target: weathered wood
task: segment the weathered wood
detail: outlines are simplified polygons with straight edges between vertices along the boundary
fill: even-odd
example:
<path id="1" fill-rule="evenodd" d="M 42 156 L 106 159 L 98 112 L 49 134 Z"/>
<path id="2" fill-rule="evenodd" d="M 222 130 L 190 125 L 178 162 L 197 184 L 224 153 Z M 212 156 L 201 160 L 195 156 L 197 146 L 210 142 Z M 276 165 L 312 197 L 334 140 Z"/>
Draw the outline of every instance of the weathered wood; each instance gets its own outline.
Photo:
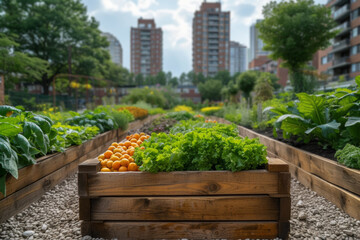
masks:
<path id="1" fill-rule="evenodd" d="M 39 199 L 45 192 L 49 190 L 62 181 L 73 174 L 77 171 L 78 164 L 84 161 L 89 158 L 93 157 L 103 151 L 103 147 L 99 147 L 74 161 L 70 163 L 40 179 L 32 183 L 1 200 L 0 201 L 0 222 L 2 222 L 21 211 L 28 206 L 33 202 Z"/>
<path id="2" fill-rule="evenodd" d="M 265 195 L 249 195 L 245 196 L 232 196 L 198 197 L 194 196 L 188 197 L 130 197 L 103 197 L 91 200 L 91 219 L 107 221 L 109 220 L 128 221 L 202 221 L 214 220 L 218 221 L 231 220 L 235 221 L 244 220 L 250 221 L 253 220 L 278 220 L 279 216 L 279 199 L 275 198 L 271 198 Z"/>
<path id="3" fill-rule="evenodd" d="M 104 142 L 108 142 L 112 140 L 116 140 L 116 131 L 112 131 L 102 134 L 91 140 L 90 140 L 79 146 L 72 147 L 68 149 L 63 153 L 59 153 L 53 154 L 49 157 L 45 158 L 33 165 L 25 167 L 19 170 L 19 175 L 18 180 L 8 174 L 6 182 L 6 189 L 7 195 L 11 195 L 13 193 L 26 186 L 59 169 L 65 165 L 85 155 L 90 156 L 86 154 L 99 147 L 104 147 Z M 0 192 L 0 199 L 5 198 Z"/>
<path id="4" fill-rule="evenodd" d="M 264 238 L 275 238 L 278 233 L 278 223 L 273 221 L 263 222 L 115 222 L 108 221 L 101 223 L 95 223 L 82 222 L 88 232 L 91 227 L 91 236 L 93 237 L 127 239 L 179 239 L 183 238 L 192 239 L 225 239 Z"/>
<path id="5" fill-rule="evenodd" d="M 260 142 L 267 146 L 269 152 L 274 156 L 278 157 L 287 162 L 291 163 L 307 172 L 319 177 L 324 180 L 353 193 L 360 195 L 360 171 L 346 167 L 334 161 L 325 158 L 291 146 L 285 143 L 278 141 L 257 133 L 246 128 L 239 126 L 238 128 L 241 136 L 247 136 L 251 138 L 259 138 Z"/>
<path id="6" fill-rule="evenodd" d="M 288 221 L 279 221 L 278 226 L 278 233 L 279 231 L 278 235 L 280 239 L 281 238 L 283 240 L 287 240 L 289 238 L 290 228 L 290 222 Z"/>
<path id="7" fill-rule="evenodd" d="M 89 211 L 91 208 L 91 199 L 87 197 L 80 197 L 79 200 L 79 219 L 89 221 L 91 220 L 91 211 Z"/>
<path id="8" fill-rule="evenodd" d="M 282 160 L 278 158 L 268 158 L 267 170 L 270 172 L 289 172 L 289 167 L 287 163 Z"/>
<path id="9" fill-rule="evenodd" d="M 93 158 L 93 159 L 86 160 L 86 161 L 80 164 L 79 165 L 79 173 L 94 173 L 98 172 L 101 168 L 101 165 L 98 159 L 97 158 Z"/>
<path id="10" fill-rule="evenodd" d="M 351 216 L 359 220 L 360 220 L 360 197 L 343 189 L 316 176 L 307 172 L 301 168 L 289 163 L 290 170 L 291 174 L 299 180 L 302 184 L 316 192 L 320 195 L 324 197 Z"/>
<path id="11" fill-rule="evenodd" d="M 264 170 L 234 172 L 226 171 L 198 171 L 176 172 L 163 172 L 155 174 L 146 172 L 125 172 L 121 173 L 117 172 L 90 174 L 88 176 L 89 196 L 142 196 L 146 195 L 150 196 L 169 195 L 222 195 L 251 194 L 274 194 L 278 193 L 278 173 L 270 173 Z"/>

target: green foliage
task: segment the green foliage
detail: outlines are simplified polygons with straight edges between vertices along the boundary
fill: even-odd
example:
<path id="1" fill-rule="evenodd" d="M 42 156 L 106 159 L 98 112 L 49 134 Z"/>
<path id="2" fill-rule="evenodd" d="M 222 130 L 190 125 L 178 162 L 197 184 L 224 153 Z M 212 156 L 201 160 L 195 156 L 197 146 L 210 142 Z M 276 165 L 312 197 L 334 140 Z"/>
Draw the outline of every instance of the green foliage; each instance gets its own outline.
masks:
<path id="1" fill-rule="evenodd" d="M 196 121 L 188 122 L 184 121 L 170 130 L 176 132 L 180 132 L 175 135 L 162 133 L 157 134 L 153 133 L 150 139 L 143 143 L 144 149 L 138 149 L 135 153 L 134 157 L 137 164 L 141 165 L 140 169 L 144 171 L 154 172 L 171 171 L 179 171 L 194 170 L 192 171 L 224 170 L 239 171 L 259 168 L 263 164 L 267 163 L 266 154 L 266 147 L 259 143 L 258 139 L 242 139 L 235 134 L 236 127 L 213 123 L 207 124 Z"/>
<path id="2" fill-rule="evenodd" d="M 323 5 L 314 4 L 314 0 L 292 0 L 294 1 L 269 2 L 263 9 L 264 20 L 256 24 L 260 32 L 260 36 L 263 40 L 265 45 L 264 50 L 271 51 L 270 57 L 275 60 L 280 59 L 284 60 L 283 65 L 288 68 L 296 76 L 293 76 L 294 89 L 296 93 L 302 91 L 301 85 L 303 78 L 299 75 L 300 71 L 319 49 L 324 49 L 330 44 L 329 40 L 335 37 L 337 31 L 333 30 L 336 24 L 332 17 L 330 8 Z"/>
<path id="3" fill-rule="evenodd" d="M 358 169 L 360 169 L 360 148 L 350 144 L 346 144 L 344 148 L 336 152 L 335 157 L 338 159 L 339 163 L 343 164 L 348 167 Z"/>
<path id="4" fill-rule="evenodd" d="M 360 145 L 360 138 L 359 134 L 360 130 L 360 94 L 359 90 L 352 91 L 347 89 L 337 89 L 336 91 L 319 95 L 311 95 L 304 93 L 297 94 L 298 100 L 290 102 L 285 106 L 270 107 L 265 110 L 271 112 L 272 118 L 276 117 L 278 119 L 274 123 L 274 128 L 283 130 L 284 139 L 288 139 L 294 136 L 298 136 L 297 141 L 302 141 L 306 143 L 313 139 L 317 139 L 325 148 L 329 145 L 334 149 L 341 149 L 348 143 L 352 144 L 356 146 Z"/>
<path id="5" fill-rule="evenodd" d="M 165 115 L 165 118 L 170 118 L 174 119 L 178 121 L 185 120 L 189 120 L 194 118 L 194 116 L 190 113 L 186 111 L 180 111 L 178 112 L 170 112 Z"/>
<path id="6" fill-rule="evenodd" d="M 253 90 L 254 89 L 257 78 L 257 73 L 253 71 L 247 71 L 240 74 L 237 79 L 237 82 L 239 90 L 244 94 L 245 99 L 246 99 L 249 106 L 251 106 L 251 96 L 250 94 Z"/>
<path id="7" fill-rule="evenodd" d="M 199 83 L 198 85 L 198 89 L 200 93 L 203 100 L 208 99 L 206 100 L 213 101 L 217 101 L 221 100 L 221 94 L 222 84 L 220 80 L 217 80 L 211 79 L 209 80 L 208 80 L 204 83 Z"/>
<path id="8" fill-rule="evenodd" d="M 269 75 L 265 74 L 263 74 L 257 79 L 256 84 L 254 89 L 255 91 L 255 101 L 256 103 L 263 102 L 267 100 L 269 100 L 273 98 L 273 88 L 271 80 Z"/>
<path id="9" fill-rule="evenodd" d="M 74 145 L 79 145 L 86 141 L 91 139 L 95 137 L 99 132 L 99 128 L 95 126 L 74 126 L 58 123 L 57 123 L 52 126 L 58 131 L 57 138 L 60 140 L 65 140 L 64 147 L 68 147 Z"/>
<path id="10" fill-rule="evenodd" d="M 167 112 L 163 109 L 161 108 L 153 108 L 149 110 L 149 115 L 164 114 Z"/>

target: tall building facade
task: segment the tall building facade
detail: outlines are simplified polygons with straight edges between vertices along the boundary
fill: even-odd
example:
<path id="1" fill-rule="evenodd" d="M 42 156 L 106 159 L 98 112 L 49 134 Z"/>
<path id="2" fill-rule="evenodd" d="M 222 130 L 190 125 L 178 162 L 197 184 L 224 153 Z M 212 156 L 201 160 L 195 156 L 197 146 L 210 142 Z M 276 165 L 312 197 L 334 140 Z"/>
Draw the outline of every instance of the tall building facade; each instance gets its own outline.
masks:
<path id="1" fill-rule="evenodd" d="M 136 75 L 142 73 L 145 77 L 150 75 L 154 76 L 155 75 L 162 70 L 163 61 L 162 54 L 163 56 L 163 51 L 162 28 L 156 28 L 156 25 L 154 19 L 144 19 L 140 18 L 138 21 L 138 25 L 136 28 L 132 27 L 131 30 L 131 72 Z"/>
<path id="2" fill-rule="evenodd" d="M 112 62 L 122 67 L 123 61 L 122 62 L 123 52 L 121 44 L 117 38 L 111 34 L 105 32 L 101 34 L 106 37 L 109 43 L 108 50 L 110 54 Z"/>
<path id="3" fill-rule="evenodd" d="M 325 5 L 330 8 L 331 8 L 332 16 L 337 23 L 338 24 L 336 28 L 339 32 L 333 40 L 331 46 L 324 50 L 318 52 L 314 58 L 314 64 L 317 68 L 319 74 L 323 73 L 328 75 L 328 83 L 340 81 L 342 85 L 345 81 L 353 80 L 358 75 L 360 75 L 360 0 L 331 0 Z"/>
<path id="4" fill-rule="evenodd" d="M 255 23 L 250 26 L 250 39 L 249 58 L 249 62 L 253 61 L 253 60 L 259 56 L 265 56 L 269 55 L 269 52 L 263 50 L 264 44 L 262 40 L 262 39 L 259 38 L 259 31 L 256 27 L 256 24 L 262 21 L 261 19 L 257 19 Z"/>
<path id="5" fill-rule="evenodd" d="M 201 73 L 205 76 L 214 76 L 218 71 L 230 69 L 230 12 L 221 11 L 221 2 L 208 2 L 204 1 L 199 10 L 195 12 L 193 20 L 193 69 L 195 73 Z"/>
<path id="6" fill-rule="evenodd" d="M 243 45 L 238 43 L 239 42 L 230 41 L 230 72 L 231 76 L 235 75 L 236 73 L 240 73 L 246 71 L 247 69 L 247 47 Z"/>

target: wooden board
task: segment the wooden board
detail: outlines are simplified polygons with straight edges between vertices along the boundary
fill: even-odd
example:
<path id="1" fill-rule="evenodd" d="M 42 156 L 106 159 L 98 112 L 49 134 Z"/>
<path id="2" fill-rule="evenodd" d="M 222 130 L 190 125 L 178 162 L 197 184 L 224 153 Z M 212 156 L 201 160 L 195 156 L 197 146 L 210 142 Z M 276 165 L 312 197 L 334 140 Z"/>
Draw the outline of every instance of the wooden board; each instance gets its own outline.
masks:
<path id="1" fill-rule="evenodd" d="M 316 192 L 330 201 L 338 207 L 347 213 L 351 216 L 359 220 L 360 220 L 360 197 L 347 191 L 332 184 L 324 180 L 319 177 L 315 176 L 296 166 L 290 163 L 289 164 L 291 174 L 297 178 L 302 184 Z"/>
<path id="2" fill-rule="evenodd" d="M 271 239 L 276 237 L 278 233 L 278 223 L 274 221 L 260 222 L 114 222 L 108 221 L 101 223 L 82 222 L 82 235 L 90 234 L 93 237 L 98 237 L 110 239 L 112 238 L 125 239 L 180 239 L 184 238 L 189 239 L 227 239 L 262 238 Z"/>
<path id="3" fill-rule="evenodd" d="M 307 172 L 319 177 L 335 185 L 343 188 L 360 196 L 360 171 L 346 167 L 336 162 L 291 146 L 282 142 L 272 139 L 240 126 L 239 127 L 240 135 L 251 137 L 251 138 L 258 137 L 261 143 L 262 143 L 268 147 L 268 151 L 272 153 L 276 156 L 302 169 Z"/>
<path id="4" fill-rule="evenodd" d="M 127 221 L 182 221 L 218 221 L 231 220 L 235 221 L 244 220 L 279 220 L 279 206 L 280 202 L 278 198 L 271 198 L 265 195 L 248 195 L 246 196 L 186 197 L 104 197 L 91 199 L 91 220 L 97 220 L 106 221 L 110 220 Z"/>
<path id="5" fill-rule="evenodd" d="M 78 167 L 78 164 L 86 160 L 86 159 L 94 157 L 104 151 L 104 147 L 101 146 L 70 163 L 57 170 L 50 174 L 36 181 L 8 196 L 0 201 L 0 222 L 2 222 L 21 211 L 28 206 L 33 202 L 41 198 L 44 193 L 49 190 L 62 181 L 76 172 Z M 111 144 L 112 140 L 106 143 L 107 144 Z"/>
<path id="6" fill-rule="evenodd" d="M 234 195 L 247 193 L 248 194 L 274 194 L 279 193 L 278 180 L 278 173 L 271 173 L 264 170 L 253 170 L 251 171 L 234 172 L 226 171 L 198 171 L 176 172 L 163 172 L 154 174 L 146 172 L 112 172 L 106 173 L 88 174 L 88 192 L 90 197 L 103 196 L 135 196 L 184 195 Z"/>
<path id="7" fill-rule="evenodd" d="M 104 133 L 91 140 L 90 140 L 79 146 L 72 147 L 68 149 L 63 153 L 52 154 L 51 157 L 44 158 L 33 165 L 25 167 L 19 170 L 19 175 L 18 180 L 8 174 L 6 182 L 6 191 L 8 196 L 15 192 L 40 179 L 59 169 L 69 163 L 85 155 L 90 156 L 86 153 L 91 152 L 91 151 L 100 147 L 105 147 L 103 142 L 116 141 L 117 137 L 116 138 L 117 132 L 115 131 L 109 131 L 111 132 Z M 0 192 L 0 199 L 5 198 Z"/>

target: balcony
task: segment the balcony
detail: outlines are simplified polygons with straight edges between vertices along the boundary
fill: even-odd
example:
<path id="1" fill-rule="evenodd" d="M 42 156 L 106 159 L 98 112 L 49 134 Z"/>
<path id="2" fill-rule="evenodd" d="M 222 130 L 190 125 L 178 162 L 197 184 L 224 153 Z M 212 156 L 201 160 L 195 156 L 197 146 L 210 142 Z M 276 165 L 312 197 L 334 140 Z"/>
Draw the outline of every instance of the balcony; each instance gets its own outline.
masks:
<path id="1" fill-rule="evenodd" d="M 340 6 L 348 2 L 348 0 L 337 0 L 330 6 Z M 333 0 L 328 0 L 327 3 L 329 3 Z"/>
<path id="2" fill-rule="evenodd" d="M 210 26 L 218 26 L 219 24 L 219 22 L 217 21 L 209 21 L 208 24 Z"/>
<path id="3" fill-rule="evenodd" d="M 207 48 L 212 49 L 218 49 L 219 47 L 216 43 L 215 45 L 213 44 L 207 46 L 209 47 Z"/>
<path id="4" fill-rule="evenodd" d="M 219 38 L 219 35 L 217 34 L 210 34 L 209 33 L 208 38 Z"/>
<path id="5" fill-rule="evenodd" d="M 340 36 L 344 34 L 349 32 L 351 29 L 349 22 L 345 22 L 341 24 L 334 28 L 333 29 L 333 30 L 337 30 L 339 31 L 337 35 L 338 36 Z"/>
<path id="6" fill-rule="evenodd" d="M 349 39 L 345 39 L 338 42 L 335 42 L 333 45 L 333 51 L 332 49 L 331 53 L 339 52 L 347 49 L 350 48 L 350 41 Z"/>
<path id="7" fill-rule="evenodd" d="M 217 44 L 220 42 L 217 40 L 208 40 L 208 43 L 211 44 Z"/>
<path id="8" fill-rule="evenodd" d="M 342 67 L 352 64 L 349 61 L 349 57 L 347 56 L 348 57 L 335 58 L 332 63 L 334 64 L 330 67 L 328 68 L 330 69 L 339 68 L 337 67 Z"/>
<path id="9" fill-rule="evenodd" d="M 209 27 L 208 30 L 208 32 L 219 32 L 219 29 L 216 27 Z"/>
<path id="10" fill-rule="evenodd" d="M 345 5 L 334 12 L 333 16 L 334 18 L 334 20 L 338 20 L 345 16 L 348 16 L 346 15 L 350 14 L 350 8 L 349 4 L 347 4 Z"/>

